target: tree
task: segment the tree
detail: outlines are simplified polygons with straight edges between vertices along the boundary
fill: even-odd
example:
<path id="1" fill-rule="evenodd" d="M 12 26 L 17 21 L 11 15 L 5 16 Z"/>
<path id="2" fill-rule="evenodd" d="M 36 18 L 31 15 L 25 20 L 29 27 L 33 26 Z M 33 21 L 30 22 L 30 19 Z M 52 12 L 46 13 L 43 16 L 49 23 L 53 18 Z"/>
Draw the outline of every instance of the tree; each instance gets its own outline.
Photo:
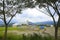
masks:
<path id="1" fill-rule="evenodd" d="M 14 6 L 14 3 L 9 3 L 13 1 L 3 0 L 1 0 L 0 3 L 1 4 L 0 7 L 1 7 L 0 10 L 0 20 L 1 18 L 4 22 L 5 26 L 5 31 L 3 40 L 6 40 L 7 38 L 7 31 L 8 25 L 12 19 L 17 13 L 18 10 L 14 10 L 18 7 L 14 8 L 14 7 L 16 4 Z M 8 22 L 7 23 L 7 18 L 10 18 Z M 16 11 L 15 12 L 15 13 L 12 12 Z"/>
<path id="2" fill-rule="evenodd" d="M 7 29 L 10 22 L 17 13 L 21 13 L 21 11 L 29 7 L 31 7 L 32 8 L 33 6 L 34 5 L 30 6 L 32 3 L 33 5 L 33 2 L 29 0 L 0 0 L 0 20 L 1 18 L 4 22 L 5 26 L 5 31 L 3 40 L 7 40 Z M 9 21 L 7 23 L 7 19 L 9 18 Z M 29 5 L 28 6 L 28 3 L 31 4 Z"/>
<path id="3" fill-rule="evenodd" d="M 52 17 L 53 21 L 54 21 L 55 31 L 55 40 L 57 40 L 58 28 L 60 25 L 59 26 L 60 22 L 60 3 L 59 5 L 60 1 L 60 0 L 35 0 L 35 4 L 39 6 L 39 8 L 40 8 L 44 7 L 47 11 L 48 12 L 50 17 Z M 56 15 L 58 15 L 58 20 L 57 23 L 54 17 Z M 51 12 L 50 7 L 54 10 L 54 13 Z"/>

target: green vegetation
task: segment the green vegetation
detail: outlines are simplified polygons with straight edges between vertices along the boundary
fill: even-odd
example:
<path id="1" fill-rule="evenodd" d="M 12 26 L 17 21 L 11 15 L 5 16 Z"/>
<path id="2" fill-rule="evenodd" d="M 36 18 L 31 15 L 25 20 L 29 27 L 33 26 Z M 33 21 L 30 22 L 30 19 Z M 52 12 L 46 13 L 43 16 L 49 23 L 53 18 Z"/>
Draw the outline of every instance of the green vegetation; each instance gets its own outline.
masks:
<path id="1" fill-rule="evenodd" d="M 39 31 L 29 30 L 30 29 L 30 26 L 29 29 L 28 29 L 28 26 L 26 27 L 26 26 L 23 26 L 23 27 L 8 27 L 8 34 L 7 34 L 7 40 L 54 40 L 54 36 L 51 36 L 51 35 L 47 34 L 45 36 L 43 36 L 39 33 L 39 34 L 37 34 Z M 5 28 L 4 27 L 0 27 L 0 40 L 2 40 L 4 33 Z M 51 27 L 47 27 L 47 31 L 48 33 L 52 33 L 53 30 L 54 30 L 54 27 L 52 27 L 53 30 L 51 30 Z M 34 32 L 37 32 L 37 33 L 33 33 L 33 35 L 31 34 L 26 35 L 25 33 L 28 33 L 28 32 L 32 33 L 32 31 Z M 25 32 L 25 33 L 20 34 L 21 32 Z M 59 39 L 60 37 L 58 37 L 58 40 L 60 40 L 60 39 Z M 60 28 L 59 28 L 59 31 L 60 31 Z M 38 29 L 39 27 L 37 27 Z M 41 32 L 41 30 L 40 31 Z M 16 32 L 16 31 L 18 31 Z M 28 31 L 27 30 L 28 30 Z M 9 32 L 10 31 L 10 32 Z M 60 33 L 60 32 L 59 33 Z"/>
<path id="2" fill-rule="evenodd" d="M 15 27 L 8 27 L 8 30 L 13 31 L 11 30 L 15 30 L 24 31 L 25 29 L 26 28 L 21 28 L 17 27 L 13 28 Z M 4 31 L 6 29 L 4 27 L 0 27 L 0 31 Z"/>
<path id="3" fill-rule="evenodd" d="M 20 35 L 8 34 L 7 40 L 53 40 L 55 39 L 51 36 L 42 36 L 34 33 L 34 35 L 29 35 L 31 34 L 27 35 L 23 35 L 25 34 Z M 0 36 L 0 39 L 2 39 L 2 36 Z"/>

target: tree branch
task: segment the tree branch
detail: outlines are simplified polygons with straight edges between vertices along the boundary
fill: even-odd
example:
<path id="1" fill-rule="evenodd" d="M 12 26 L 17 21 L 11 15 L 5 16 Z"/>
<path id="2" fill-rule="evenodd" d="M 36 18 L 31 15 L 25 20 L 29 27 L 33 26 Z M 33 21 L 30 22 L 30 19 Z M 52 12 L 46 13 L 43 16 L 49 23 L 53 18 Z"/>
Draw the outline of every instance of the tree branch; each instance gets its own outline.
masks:
<path id="1" fill-rule="evenodd" d="M 4 0 L 3 1 L 3 11 L 4 19 L 5 27 L 7 25 L 6 21 L 5 10 L 4 12 L 5 7 Z"/>
<path id="2" fill-rule="evenodd" d="M 38 11 L 44 13 L 46 15 L 51 16 L 47 14 L 41 10 L 40 10 L 36 8 Z"/>
<path id="3" fill-rule="evenodd" d="M 57 12 L 58 9 L 57 8 L 56 3 L 54 8 L 51 3 L 50 3 L 46 0 L 47 5 L 51 6 L 55 11 L 55 13 L 53 15 Z M 58 15 L 60 14 L 58 13 L 57 13 Z"/>
<path id="4" fill-rule="evenodd" d="M 54 14 L 53 16 L 49 8 L 49 5 L 47 5 L 48 11 L 54 22 L 54 26 L 56 26 L 56 22 L 54 18 Z M 54 13 L 55 15 L 55 12 Z"/>
<path id="5" fill-rule="evenodd" d="M 56 11 L 59 16 L 60 14 L 58 10 L 57 5 L 55 3 L 56 8 L 55 12 Z"/>
<path id="6" fill-rule="evenodd" d="M 3 19 L 5 18 L 1 18 L 0 16 L 0 19 L 4 20 Z"/>
<path id="7" fill-rule="evenodd" d="M 13 14 L 7 24 L 11 23 L 10 22 L 17 13 L 14 14 L 14 16 Z"/>

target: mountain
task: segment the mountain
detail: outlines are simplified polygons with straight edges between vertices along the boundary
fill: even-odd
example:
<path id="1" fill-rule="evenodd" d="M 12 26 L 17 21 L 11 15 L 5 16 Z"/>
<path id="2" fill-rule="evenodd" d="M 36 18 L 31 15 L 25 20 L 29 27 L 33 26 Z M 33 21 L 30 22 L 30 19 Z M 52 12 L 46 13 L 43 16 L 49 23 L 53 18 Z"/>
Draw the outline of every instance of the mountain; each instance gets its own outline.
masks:
<path id="1" fill-rule="evenodd" d="M 4 24 L 3 21 L 0 20 L 0 26 L 2 26 Z"/>
<path id="2" fill-rule="evenodd" d="M 39 25 L 41 24 L 46 25 L 44 24 L 52 25 L 53 23 L 53 21 L 46 21 L 42 22 L 28 22 L 29 25 L 36 25 L 34 24 Z M 9 24 L 10 25 L 14 24 L 15 23 L 20 23 L 21 25 L 21 23 L 14 19 L 13 18 Z M 0 20 L 0 26 L 5 24 L 4 23 L 4 22 Z M 7 21 L 8 23 L 8 20 Z"/>
<path id="3" fill-rule="evenodd" d="M 47 21 L 43 22 L 38 22 L 34 23 L 38 25 L 40 24 L 44 24 L 42 25 L 48 24 L 49 25 L 53 25 L 55 23 L 52 21 Z"/>
<path id="4" fill-rule="evenodd" d="M 18 22 L 14 19 L 13 18 L 9 24 L 10 25 L 11 25 Z M 0 21 L 0 26 L 3 26 L 4 24 L 4 23 L 1 19 Z M 8 23 L 8 20 L 7 21 Z"/>
<path id="5" fill-rule="evenodd" d="M 29 25 L 34 25 L 36 24 L 32 22 L 28 22 Z"/>
<path id="6" fill-rule="evenodd" d="M 43 25 L 48 24 L 49 25 L 53 25 L 53 21 L 46 21 L 44 22 L 38 22 L 32 23 L 34 22 L 28 22 L 29 25 L 36 25 L 34 24 L 38 25 L 43 24 Z"/>

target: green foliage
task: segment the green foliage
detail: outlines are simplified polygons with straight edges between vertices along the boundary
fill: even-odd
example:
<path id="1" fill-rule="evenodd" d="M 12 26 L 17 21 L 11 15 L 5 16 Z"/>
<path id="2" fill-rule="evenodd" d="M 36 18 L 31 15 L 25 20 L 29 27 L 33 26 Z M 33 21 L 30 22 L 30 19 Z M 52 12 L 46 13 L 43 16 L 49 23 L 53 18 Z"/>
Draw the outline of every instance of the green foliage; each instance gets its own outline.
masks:
<path id="1" fill-rule="evenodd" d="M 12 31 L 15 30 L 22 31 L 26 31 L 28 29 L 25 28 L 21 28 L 17 27 L 13 28 L 15 27 L 8 27 L 8 30 Z M 5 27 L 0 27 L 0 32 L 4 31 L 5 29 Z"/>
<path id="2" fill-rule="evenodd" d="M 45 37 L 47 36 L 42 36 L 34 33 L 34 35 L 28 34 L 30 35 L 23 35 L 25 34 L 21 35 L 20 35 L 8 34 L 8 36 L 7 40 L 53 40 L 54 37 L 49 36 Z M 1 37 L 0 37 L 1 40 L 3 38 Z"/>
<path id="3" fill-rule="evenodd" d="M 0 27 L 0 31 L 4 31 L 6 29 L 4 27 Z"/>
<path id="4" fill-rule="evenodd" d="M 4 4 L 3 4 L 3 1 L 1 0 L 0 5 L 0 15 L 4 15 L 2 14 L 3 12 L 3 8 L 2 10 L 3 6 L 4 5 L 4 14 L 7 14 L 5 16 L 6 18 L 10 17 L 14 16 L 13 17 L 17 14 L 15 13 L 21 13 L 22 10 L 26 8 L 31 8 L 35 7 L 34 4 L 35 3 L 31 0 L 4 0 Z M 2 18 L 4 16 L 0 16 Z"/>
<path id="5" fill-rule="evenodd" d="M 38 34 L 34 33 L 33 35 L 29 34 L 28 35 L 22 34 L 23 35 L 18 34 L 18 35 L 15 33 L 8 33 L 7 36 L 8 36 L 7 40 L 54 40 L 54 37 L 48 34 L 47 34 L 44 36 L 43 36 L 40 34 Z M 15 30 L 22 32 L 20 31 L 26 31 L 26 29 L 24 28 L 20 28 L 16 27 L 18 28 L 8 27 L 8 30 L 12 31 Z M 4 34 L 4 32 L 3 32 L 5 28 L 4 27 L 0 27 L 0 40 L 2 40 L 2 38 Z M 60 40 L 60 37 L 58 37 L 58 40 Z"/>
<path id="6" fill-rule="evenodd" d="M 39 8 L 42 8 L 42 7 L 47 7 L 47 5 L 51 6 L 52 5 L 54 7 L 54 5 L 56 4 L 57 1 L 59 2 L 58 0 L 36 0 L 36 2 L 35 5 L 39 5 Z M 46 4 L 48 4 L 46 5 Z M 53 4 L 53 5 L 52 4 Z"/>
<path id="7" fill-rule="evenodd" d="M 58 0 L 36 0 L 37 2 L 42 3 L 46 3 L 46 1 L 54 3 Z"/>
<path id="8" fill-rule="evenodd" d="M 20 35 L 14 35 L 10 34 L 10 36 L 8 33 L 8 37 L 7 40 L 21 40 L 22 38 L 22 36 Z"/>

